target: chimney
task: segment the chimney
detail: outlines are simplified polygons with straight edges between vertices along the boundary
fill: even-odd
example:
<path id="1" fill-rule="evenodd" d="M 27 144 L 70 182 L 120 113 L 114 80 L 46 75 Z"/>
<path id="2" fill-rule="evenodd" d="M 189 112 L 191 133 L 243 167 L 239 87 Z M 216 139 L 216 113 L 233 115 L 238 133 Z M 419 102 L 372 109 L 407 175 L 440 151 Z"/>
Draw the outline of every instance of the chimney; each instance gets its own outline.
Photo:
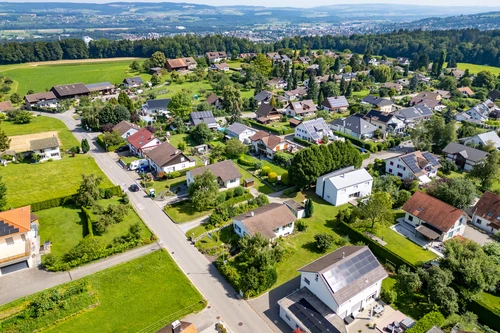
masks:
<path id="1" fill-rule="evenodd" d="M 181 324 L 179 320 L 174 320 L 176 321 L 172 322 L 171 327 L 172 325 L 172 333 L 180 333 L 181 329 Z"/>
<path id="2" fill-rule="evenodd" d="M 175 155 L 179 154 L 180 150 L 176 149 L 175 151 Z"/>
<path id="3" fill-rule="evenodd" d="M 342 252 L 342 259 L 345 258 L 345 252 Z"/>
<path id="4" fill-rule="evenodd" d="M 255 215 L 254 211 L 251 211 L 250 214 L 251 218 L 252 217 Z"/>

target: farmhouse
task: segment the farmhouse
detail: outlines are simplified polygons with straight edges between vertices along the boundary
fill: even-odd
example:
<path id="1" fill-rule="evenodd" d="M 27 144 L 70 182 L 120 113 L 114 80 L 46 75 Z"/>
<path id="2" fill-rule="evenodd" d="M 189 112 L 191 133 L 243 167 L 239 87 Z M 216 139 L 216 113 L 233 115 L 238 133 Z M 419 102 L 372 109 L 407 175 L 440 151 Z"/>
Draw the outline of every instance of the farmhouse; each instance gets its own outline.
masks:
<path id="1" fill-rule="evenodd" d="M 281 114 L 276 108 L 269 104 L 261 103 L 256 113 L 257 120 L 258 122 L 266 124 L 273 121 L 279 121 L 281 117 Z"/>
<path id="2" fill-rule="evenodd" d="M 466 213 L 462 210 L 454 207 L 425 193 L 416 191 L 413 195 L 405 204 L 401 209 L 405 211 L 404 222 L 415 228 L 415 233 L 418 233 L 428 240 L 433 241 L 439 241 L 443 242 L 456 236 L 462 235 L 464 231 L 468 218 Z"/>
<path id="3" fill-rule="evenodd" d="M 452 142 L 445 147 L 442 151 L 446 156 L 446 159 L 450 161 L 455 163 L 459 168 L 469 172 L 477 164 L 485 159 L 488 154 L 487 152 L 464 145 Z"/>
<path id="4" fill-rule="evenodd" d="M 332 130 L 341 132 L 350 136 L 360 139 L 370 138 L 373 137 L 377 128 L 376 126 L 363 119 L 361 115 L 352 115 L 346 118 L 338 118 L 333 121 L 329 123 Z"/>
<path id="5" fill-rule="evenodd" d="M 46 161 L 50 159 L 57 160 L 61 159 L 61 156 L 59 148 L 59 143 L 57 138 L 58 137 L 54 136 L 52 137 L 35 140 L 30 141 L 30 149 L 32 153 L 38 155 L 40 162 Z"/>
<path id="6" fill-rule="evenodd" d="M 217 51 L 215 52 L 206 52 L 206 56 L 210 62 L 219 62 L 228 58 L 226 52 L 221 51 Z"/>
<path id="7" fill-rule="evenodd" d="M 295 116 L 305 117 L 309 117 L 314 116 L 314 115 L 317 110 L 317 108 L 315 104 L 312 100 L 302 100 L 304 101 L 291 102 L 288 104 L 285 111 L 288 116 L 297 117 Z"/>
<path id="8" fill-rule="evenodd" d="M 162 172 L 168 173 L 194 167 L 196 166 L 196 160 L 187 156 L 180 150 L 176 148 L 167 142 L 163 142 L 163 143 L 151 150 L 146 153 L 145 154 L 148 161 L 151 169 L 156 172 Z"/>
<path id="9" fill-rule="evenodd" d="M 145 104 L 142 107 L 143 111 L 147 114 L 155 113 L 168 116 L 169 115 L 168 106 L 169 102 L 170 103 L 171 99 L 167 98 L 165 99 L 159 99 L 147 100 Z"/>
<path id="10" fill-rule="evenodd" d="M 392 106 L 393 104 L 391 100 L 383 98 L 370 95 L 369 95 L 362 99 L 361 103 L 365 104 L 369 104 L 383 112 L 384 112 L 388 113 L 392 111 Z"/>
<path id="11" fill-rule="evenodd" d="M 210 170 L 215 177 L 216 177 L 220 187 L 231 188 L 236 187 L 240 185 L 241 174 L 238 169 L 235 165 L 231 160 L 226 160 L 221 162 L 187 171 L 186 176 L 187 184 L 188 186 L 194 182 L 196 176 L 202 174 L 206 170 Z"/>
<path id="12" fill-rule="evenodd" d="M 278 136 L 272 135 L 264 131 L 259 131 L 249 138 L 252 146 L 252 150 L 256 152 L 260 155 L 271 159 L 274 157 L 274 153 L 278 151 L 285 150 L 288 148 L 288 144 L 285 140 Z"/>
<path id="13" fill-rule="evenodd" d="M 88 90 L 92 93 L 99 93 L 104 95 L 113 93 L 116 87 L 109 82 L 100 82 L 102 83 L 89 84 L 85 85 Z"/>
<path id="14" fill-rule="evenodd" d="M 280 308 L 280 316 L 292 329 L 299 328 L 305 332 L 331 332 L 335 333 L 346 332 L 342 319 L 350 322 L 364 309 L 369 308 L 370 304 L 380 297 L 382 282 L 388 275 L 384 269 L 367 246 L 344 246 L 297 270 L 301 273 L 300 280 L 300 289 L 277 302 Z"/>
<path id="15" fill-rule="evenodd" d="M 81 96 L 85 96 L 90 94 L 90 92 L 88 88 L 82 83 L 77 83 L 73 84 L 70 84 L 55 86 L 52 87 L 51 90 L 58 99 L 71 98 L 77 98 Z"/>
<path id="16" fill-rule="evenodd" d="M 349 106 L 349 104 L 345 96 L 337 96 L 335 97 L 329 97 L 324 100 L 321 105 L 322 109 L 325 110 L 333 112 L 345 112 Z"/>
<path id="17" fill-rule="evenodd" d="M 252 237 L 253 235 L 259 234 L 273 242 L 272 241 L 279 237 L 288 235 L 293 233 L 294 227 L 295 216 L 286 205 L 278 203 L 272 203 L 267 205 L 246 213 L 241 214 L 233 218 L 233 227 L 236 234 L 241 237 L 248 236 Z"/>
<path id="18" fill-rule="evenodd" d="M 222 63 L 218 64 L 214 64 L 209 68 L 212 70 L 213 70 L 221 72 L 225 72 L 229 71 L 229 65 L 226 63 Z"/>
<path id="19" fill-rule="evenodd" d="M 5 102 L 0 102 L 0 112 L 4 112 L 15 109 L 10 101 L 3 101 Z"/>
<path id="20" fill-rule="evenodd" d="M 39 256 L 40 240 L 38 234 L 38 219 L 36 215 L 32 214 L 30 206 L 25 206 L 0 212 L 0 276 L 22 268 L 33 267 L 39 263 Z"/>
<path id="21" fill-rule="evenodd" d="M 316 194 L 326 201 L 335 206 L 343 205 L 353 199 L 362 198 L 370 195 L 372 190 L 373 180 L 372 176 L 364 169 L 356 169 L 352 166 L 318 177 L 316 184 Z"/>
<path id="22" fill-rule="evenodd" d="M 126 78 L 123 81 L 123 85 L 127 88 L 135 88 L 140 87 L 143 83 L 143 81 L 141 77 L 137 76 L 136 77 Z"/>
<path id="23" fill-rule="evenodd" d="M 237 138 L 240 142 L 245 143 L 250 142 L 250 137 L 252 137 L 257 131 L 240 123 L 236 122 L 227 127 L 227 134 L 229 138 Z"/>
<path id="24" fill-rule="evenodd" d="M 197 64 L 193 57 L 187 57 L 186 58 L 168 59 L 166 63 L 166 67 L 168 71 L 177 71 L 190 70 L 196 68 Z"/>
<path id="25" fill-rule="evenodd" d="M 318 118 L 312 120 L 304 121 L 299 125 L 295 128 L 295 132 L 294 136 L 299 139 L 305 140 L 312 143 L 321 143 L 326 136 L 330 140 L 336 139 L 332 131 L 325 122 L 323 118 Z"/>
<path id="26" fill-rule="evenodd" d="M 157 138 L 148 129 L 142 128 L 134 134 L 130 135 L 127 140 L 129 147 L 131 153 L 143 157 L 144 153 L 160 145 L 161 141 Z"/>
<path id="27" fill-rule="evenodd" d="M 482 133 L 465 139 L 464 142 L 467 145 L 472 145 L 481 147 L 483 146 L 492 145 L 498 149 L 500 150 L 500 138 L 495 131 L 489 131 L 491 132 Z"/>
<path id="28" fill-rule="evenodd" d="M 386 173 L 394 175 L 402 179 L 417 179 L 421 183 L 429 183 L 432 178 L 436 176 L 438 170 L 441 166 L 438 160 L 438 157 L 428 152 L 415 151 L 415 152 L 404 155 L 386 159 Z"/>
<path id="29" fill-rule="evenodd" d="M 406 127 L 403 121 L 399 119 L 393 114 L 389 113 L 385 113 L 378 110 L 370 110 L 363 118 L 370 123 L 378 128 L 385 135 L 390 134 L 395 135 L 403 133 Z"/>
<path id="30" fill-rule="evenodd" d="M 500 196 L 488 191 L 486 191 L 481 197 L 472 210 L 473 215 L 472 218 L 472 223 L 476 226 L 490 233 L 497 233 L 500 229 Z"/>
<path id="31" fill-rule="evenodd" d="M 136 133 L 140 130 L 140 127 L 137 125 L 124 120 L 122 120 L 122 121 L 115 125 L 112 130 L 118 132 L 122 138 L 126 139 L 128 137 Z"/>
<path id="32" fill-rule="evenodd" d="M 190 116 L 190 120 L 192 125 L 195 126 L 199 124 L 204 123 L 211 129 L 217 129 L 218 125 L 212 111 L 198 111 L 194 112 L 191 112 Z"/>
<path id="33" fill-rule="evenodd" d="M 25 95 L 24 100 L 25 100 L 26 108 L 30 110 L 34 107 L 39 108 L 57 108 L 58 104 L 58 99 L 55 94 L 51 91 L 47 92 L 33 94 Z"/>

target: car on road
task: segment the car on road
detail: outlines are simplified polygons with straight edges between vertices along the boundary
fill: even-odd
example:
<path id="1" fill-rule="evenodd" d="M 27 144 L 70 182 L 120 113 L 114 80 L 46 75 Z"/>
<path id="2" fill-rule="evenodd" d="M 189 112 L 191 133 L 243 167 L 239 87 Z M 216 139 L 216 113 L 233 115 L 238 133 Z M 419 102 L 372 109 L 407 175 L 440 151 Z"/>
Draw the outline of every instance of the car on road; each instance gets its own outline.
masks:
<path id="1" fill-rule="evenodd" d="M 136 184 L 132 184 L 129 188 L 130 191 L 132 192 L 136 192 L 140 190 L 138 185 Z"/>

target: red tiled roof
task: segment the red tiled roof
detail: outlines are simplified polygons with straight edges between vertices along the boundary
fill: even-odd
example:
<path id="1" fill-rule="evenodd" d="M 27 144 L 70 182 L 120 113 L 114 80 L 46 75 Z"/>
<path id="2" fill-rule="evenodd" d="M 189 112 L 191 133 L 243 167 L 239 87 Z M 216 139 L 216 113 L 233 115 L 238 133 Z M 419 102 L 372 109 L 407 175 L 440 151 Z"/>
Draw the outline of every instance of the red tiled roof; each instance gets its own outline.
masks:
<path id="1" fill-rule="evenodd" d="M 500 226 L 500 196 L 488 191 L 486 191 L 481 197 L 474 207 L 472 211 L 474 214 L 499 226 Z"/>
<path id="2" fill-rule="evenodd" d="M 7 210 L 7 211 L 0 212 L 0 221 L 4 221 L 4 222 L 17 228 L 19 228 L 19 232 L 28 232 L 31 228 L 32 217 L 31 210 L 30 206 L 25 206 L 19 208 Z"/>
<path id="3" fill-rule="evenodd" d="M 136 133 L 128 137 L 127 140 L 134 148 L 138 149 L 142 147 L 151 141 L 155 138 L 154 134 L 152 133 L 148 130 L 144 128 L 142 129 L 141 129 Z"/>

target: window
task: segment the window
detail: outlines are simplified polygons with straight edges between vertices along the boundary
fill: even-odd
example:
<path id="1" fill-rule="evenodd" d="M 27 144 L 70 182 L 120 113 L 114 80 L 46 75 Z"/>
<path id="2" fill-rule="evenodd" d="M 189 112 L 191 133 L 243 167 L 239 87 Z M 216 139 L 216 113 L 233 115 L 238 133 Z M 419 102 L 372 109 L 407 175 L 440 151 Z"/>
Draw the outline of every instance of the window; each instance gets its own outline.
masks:
<path id="1" fill-rule="evenodd" d="M 397 174 L 398 177 L 403 177 L 403 174 L 399 172 Z"/>
<path id="2" fill-rule="evenodd" d="M 24 241 L 26 241 L 26 235 L 25 234 L 21 234 L 21 239 Z"/>
<path id="3" fill-rule="evenodd" d="M 463 215 L 459 220 L 459 225 L 462 225 L 463 223 Z"/>
<path id="4" fill-rule="evenodd" d="M 448 237 L 451 238 L 453 237 L 453 231 L 452 231 L 448 233 Z"/>
<path id="5" fill-rule="evenodd" d="M 52 157 L 59 156 L 59 153 L 51 153 L 51 155 Z"/>
<path id="6" fill-rule="evenodd" d="M 304 276 L 304 282 L 308 285 L 310 285 L 310 281 L 306 278 Z"/>
<path id="7" fill-rule="evenodd" d="M 241 233 L 241 229 L 238 225 L 234 224 L 234 226 L 235 230 L 239 233 Z"/>
<path id="8" fill-rule="evenodd" d="M 408 215 L 408 219 L 411 223 L 413 220 L 413 216 L 412 215 Z"/>
<path id="9" fill-rule="evenodd" d="M 394 171 L 391 169 L 389 169 L 389 173 L 392 173 Z"/>
<path id="10" fill-rule="evenodd" d="M 285 314 L 286 319 L 290 321 L 291 320 L 289 316 L 287 315 L 289 314 Z"/>
<path id="11" fill-rule="evenodd" d="M 12 237 L 9 237 L 5 239 L 7 245 L 14 245 L 14 241 Z"/>
<path id="12" fill-rule="evenodd" d="M 482 224 L 482 220 L 478 218 L 477 217 L 476 222 L 477 224 L 481 225 Z"/>
<path id="13" fill-rule="evenodd" d="M 319 276 L 319 274 L 316 274 L 315 279 L 316 282 L 318 282 Z"/>
<path id="14" fill-rule="evenodd" d="M 392 160 L 390 163 L 391 166 L 395 164 L 394 163 Z"/>

